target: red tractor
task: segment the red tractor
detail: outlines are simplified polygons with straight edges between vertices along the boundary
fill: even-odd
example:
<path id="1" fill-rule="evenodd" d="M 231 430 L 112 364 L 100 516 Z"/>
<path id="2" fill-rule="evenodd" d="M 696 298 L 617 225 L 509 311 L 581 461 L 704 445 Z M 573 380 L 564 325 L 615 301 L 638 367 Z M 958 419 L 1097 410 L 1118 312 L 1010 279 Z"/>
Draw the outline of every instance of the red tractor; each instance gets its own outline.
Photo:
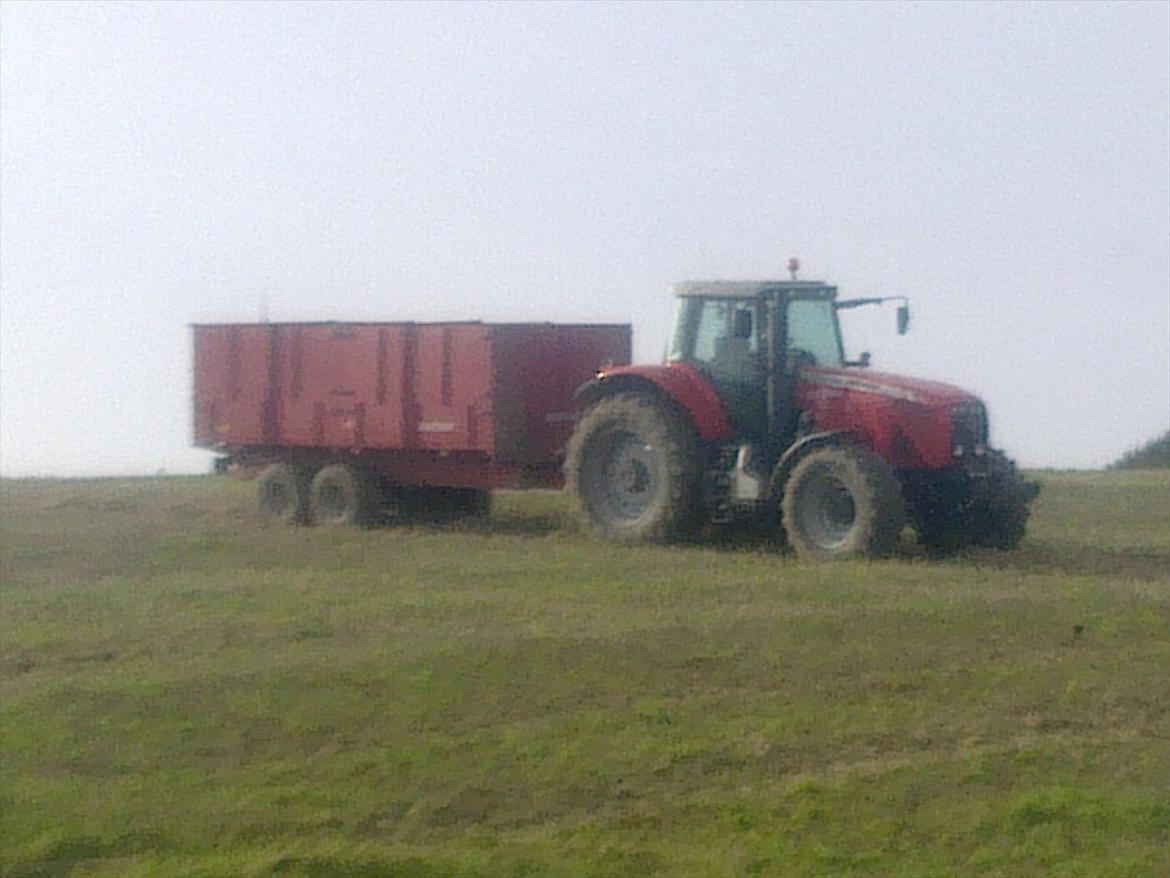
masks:
<path id="1" fill-rule="evenodd" d="M 677 318 L 665 365 L 606 368 L 577 392 L 577 400 L 587 407 L 568 442 L 565 479 L 580 518 L 598 535 L 622 541 L 671 539 L 686 536 L 705 524 L 752 520 L 780 528 L 801 558 L 824 559 L 883 556 L 892 551 L 905 524 L 912 523 L 928 552 L 945 553 L 971 546 L 1011 549 L 1021 541 L 1036 485 L 1022 479 L 1011 460 L 989 446 L 987 412 L 979 398 L 949 385 L 869 371 L 867 354 L 855 363 L 845 361 L 838 318 L 842 310 L 891 300 L 886 298 L 839 300 L 834 285 L 795 279 L 797 265 L 790 263 L 792 281 L 690 282 L 676 285 Z M 909 305 L 900 298 L 896 329 L 904 335 L 909 325 Z"/>

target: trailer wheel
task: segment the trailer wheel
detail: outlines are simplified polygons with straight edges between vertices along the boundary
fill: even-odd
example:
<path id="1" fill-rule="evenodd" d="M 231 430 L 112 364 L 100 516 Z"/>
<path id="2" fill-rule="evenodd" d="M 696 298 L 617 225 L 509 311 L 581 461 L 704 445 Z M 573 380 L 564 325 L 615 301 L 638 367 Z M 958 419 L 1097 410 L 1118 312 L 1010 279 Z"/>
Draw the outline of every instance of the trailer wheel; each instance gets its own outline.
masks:
<path id="1" fill-rule="evenodd" d="M 782 501 L 783 524 L 788 540 L 802 560 L 836 560 L 889 555 L 906 520 L 900 483 L 884 460 L 866 449 L 854 446 L 834 446 L 811 451 L 794 466 L 786 483 Z"/>
<path id="2" fill-rule="evenodd" d="M 307 474 L 303 468 L 286 462 L 271 465 L 265 469 L 258 480 L 258 504 L 261 514 L 266 518 L 291 524 L 304 522 L 307 516 L 309 479 Z"/>
<path id="3" fill-rule="evenodd" d="M 313 478 L 309 491 L 309 518 L 312 523 L 322 525 L 362 525 L 370 521 L 378 504 L 378 496 L 371 478 L 359 468 L 343 463 L 325 465 Z"/>
<path id="4" fill-rule="evenodd" d="M 572 497 L 576 515 L 586 527 L 604 537 L 621 541 L 662 540 L 684 536 L 696 521 L 698 509 L 699 465 L 694 431 L 681 414 L 654 399 L 637 394 L 615 394 L 599 401 L 582 417 L 569 442 L 565 468 L 567 489 Z"/>

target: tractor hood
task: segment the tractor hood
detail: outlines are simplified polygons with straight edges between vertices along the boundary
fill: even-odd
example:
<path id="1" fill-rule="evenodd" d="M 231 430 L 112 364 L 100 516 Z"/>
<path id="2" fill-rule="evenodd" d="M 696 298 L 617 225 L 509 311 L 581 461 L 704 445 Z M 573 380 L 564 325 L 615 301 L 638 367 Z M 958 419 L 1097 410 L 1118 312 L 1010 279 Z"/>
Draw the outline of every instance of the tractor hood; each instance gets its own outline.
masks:
<path id="1" fill-rule="evenodd" d="M 986 409 L 977 397 L 954 386 L 892 374 L 856 369 L 833 369 L 809 366 L 798 373 L 795 393 L 797 405 L 821 431 L 850 431 L 897 469 L 937 469 L 955 465 L 958 456 L 974 451 L 977 446 L 985 446 L 988 436 Z"/>
<path id="2" fill-rule="evenodd" d="M 818 395 L 822 388 L 830 388 L 864 394 L 873 394 L 881 397 L 929 406 L 949 406 L 959 403 L 980 401 L 975 395 L 952 385 L 889 373 L 855 369 L 838 369 L 810 366 L 801 370 L 797 379 L 800 394 Z"/>

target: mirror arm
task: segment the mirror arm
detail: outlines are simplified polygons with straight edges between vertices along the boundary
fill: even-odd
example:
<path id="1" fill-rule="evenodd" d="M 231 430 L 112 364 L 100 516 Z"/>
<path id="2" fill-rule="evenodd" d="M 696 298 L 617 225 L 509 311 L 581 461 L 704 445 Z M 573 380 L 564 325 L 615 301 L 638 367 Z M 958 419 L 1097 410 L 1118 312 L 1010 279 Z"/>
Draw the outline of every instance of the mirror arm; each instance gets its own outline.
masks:
<path id="1" fill-rule="evenodd" d="M 845 310 L 867 305 L 876 304 L 881 304 L 890 301 L 900 301 L 904 305 L 908 306 L 908 298 L 904 296 L 892 296 L 888 297 L 872 297 L 853 299 L 834 302 L 834 308 L 838 310 Z"/>

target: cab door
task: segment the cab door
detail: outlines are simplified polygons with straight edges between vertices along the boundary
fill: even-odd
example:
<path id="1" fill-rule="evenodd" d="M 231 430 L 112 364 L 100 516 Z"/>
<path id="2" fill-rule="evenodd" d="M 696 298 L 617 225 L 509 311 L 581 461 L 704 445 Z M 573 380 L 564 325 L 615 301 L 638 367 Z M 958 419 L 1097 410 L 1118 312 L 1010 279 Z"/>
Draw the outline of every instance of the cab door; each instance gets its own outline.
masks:
<path id="1" fill-rule="evenodd" d="M 760 299 L 703 298 L 695 330 L 692 357 L 693 363 L 709 380 L 719 396 L 736 438 L 759 442 L 766 438 L 768 429 L 767 404 L 767 304 Z"/>

